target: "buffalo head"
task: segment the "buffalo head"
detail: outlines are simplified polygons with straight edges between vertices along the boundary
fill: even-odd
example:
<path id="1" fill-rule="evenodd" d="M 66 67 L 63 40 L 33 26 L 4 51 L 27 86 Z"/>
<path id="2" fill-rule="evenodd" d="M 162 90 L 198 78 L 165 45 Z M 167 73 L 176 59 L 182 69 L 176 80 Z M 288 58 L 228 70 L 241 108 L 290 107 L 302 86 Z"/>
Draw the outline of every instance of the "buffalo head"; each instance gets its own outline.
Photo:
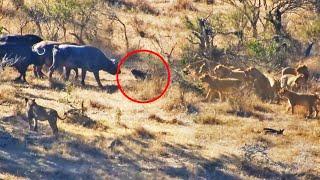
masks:
<path id="1" fill-rule="evenodd" d="M 113 75 L 117 74 L 118 62 L 117 63 L 116 59 L 110 59 L 110 62 L 106 71 Z M 122 73 L 121 72 L 120 68 L 118 73 Z"/>

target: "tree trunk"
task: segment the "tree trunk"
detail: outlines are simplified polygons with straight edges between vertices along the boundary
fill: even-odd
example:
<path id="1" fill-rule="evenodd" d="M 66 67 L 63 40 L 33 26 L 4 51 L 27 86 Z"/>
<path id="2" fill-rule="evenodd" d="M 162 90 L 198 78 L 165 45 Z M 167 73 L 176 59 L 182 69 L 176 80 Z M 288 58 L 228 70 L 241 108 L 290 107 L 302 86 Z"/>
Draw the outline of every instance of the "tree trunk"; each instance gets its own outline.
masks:
<path id="1" fill-rule="evenodd" d="M 275 9 L 277 10 L 274 12 L 269 12 L 267 19 L 272 24 L 277 35 L 282 36 L 286 34 L 284 28 L 283 30 L 282 19 L 282 14 L 279 9 Z"/>
<path id="2" fill-rule="evenodd" d="M 35 23 L 37 28 L 38 34 L 39 35 L 42 37 L 43 37 L 42 31 L 40 23 L 36 21 Z"/>
<path id="3" fill-rule="evenodd" d="M 254 38 L 258 38 L 257 24 L 252 24 L 252 35 Z"/>
<path id="4" fill-rule="evenodd" d="M 200 41 L 200 49 L 199 47 L 200 54 L 210 59 L 213 59 L 213 32 L 212 28 L 209 23 L 208 23 L 206 19 L 201 18 L 199 21 L 200 32 L 198 35 L 198 37 Z"/>
<path id="5" fill-rule="evenodd" d="M 320 13 L 320 0 L 316 0 L 315 5 L 316 11 L 319 15 Z"/>

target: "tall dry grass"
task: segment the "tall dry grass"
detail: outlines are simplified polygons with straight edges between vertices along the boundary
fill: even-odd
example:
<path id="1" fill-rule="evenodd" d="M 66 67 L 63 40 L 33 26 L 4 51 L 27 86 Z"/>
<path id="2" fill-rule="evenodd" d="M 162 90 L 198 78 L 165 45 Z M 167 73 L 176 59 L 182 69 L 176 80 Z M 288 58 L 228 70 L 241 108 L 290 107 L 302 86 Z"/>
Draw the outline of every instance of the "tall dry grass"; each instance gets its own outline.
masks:
<path id="1" fill-rule="evenodd" d="M 176 0 L 175 4 L 173 5 L 173 9 L 179 11 L 183 10 L 198 11 L 198 10 L 195 5 L 194 5 L 192 0 Z"/>
<path id="2" fill-rule="evenodd" d="M 151 80 L 138 81 L 136 82 L 130 83 L 129 88 L 128 95 L 133 98 L 142 101 L 146 101 L 156 97 L 160 96 L 165 87 L 166 82 L 167 81 L 162 78 L 157 77 Z"/>

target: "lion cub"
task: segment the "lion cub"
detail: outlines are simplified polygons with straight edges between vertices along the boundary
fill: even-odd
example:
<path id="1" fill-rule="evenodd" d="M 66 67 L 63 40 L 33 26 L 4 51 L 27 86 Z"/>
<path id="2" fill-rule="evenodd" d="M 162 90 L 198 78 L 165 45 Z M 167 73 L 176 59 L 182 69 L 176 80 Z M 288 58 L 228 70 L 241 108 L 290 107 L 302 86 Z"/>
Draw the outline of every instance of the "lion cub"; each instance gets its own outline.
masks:
<path id="1" fill-rule="evenodd" d="M 31 99 L 25 98 L 26 104 L 26 115 L 29 122 L 30 130 L 32 130 L 32 128 L 33 118 L 35 121 L 35 125 L 33 130 L 36 131 L 37 131 L 38 125 L 38 120 L 43 121 L 48 120 L 49 122 L 49 124 L 54 134 L 56 135 L 58 134 L 57 119 L 58 118 L 63 120 L 67 117 L 62 118 L 60 117 L 59 116 L 56 110 L 49 108 L 44 107 L 39 105 L 35 102 L 35 99 Z"/>
<path id="2" fill-rule="evenodd" d="M 291 111 L 293 115 L 294 113 L 294 107 L 297 105 L 306 106 L 304 107 L 308 108 L 309 113 L 307 117 L 308 118 L 310 118 L 314 111 L 316 112 L 315 117 L 317 117 L 318 113 L 317 104 L 318 100 L 320 100 L 318 96 L 315 94 L 309 94 L 297 93 L 290 91 L 286 89 L 281 89 L 279 93 L 280 96 L 283 96 L 287 98 L 288 100 L 289 106 L 287 111 L 289 111 L 291 107 Z"/>

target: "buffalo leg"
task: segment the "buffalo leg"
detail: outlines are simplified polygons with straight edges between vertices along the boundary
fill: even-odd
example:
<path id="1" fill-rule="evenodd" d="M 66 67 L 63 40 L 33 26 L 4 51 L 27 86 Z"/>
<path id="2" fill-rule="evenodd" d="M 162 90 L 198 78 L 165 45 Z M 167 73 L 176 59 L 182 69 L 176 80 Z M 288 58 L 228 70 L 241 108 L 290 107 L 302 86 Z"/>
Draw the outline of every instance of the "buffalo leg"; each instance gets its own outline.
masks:
<path id="1" fill-rule="evenodd" d="M 50 82 L 52 80 L 52 76 L 54 72 L 57 68 L 57 66 L 53 66 L 53 64 L 49 69 L 49 80 Z"/>
<path id="2" fill-rule="evenodd" d="M 38 79 L 39 78 L 44 78 L 45 75 L 42 71 L 42 66 L 40 65 L 41 66 L 36 66 L 36 71 Z"/>
<path id="3" fill-rule="evenodd" d="M 59 74 L 63 74 L 64 70 L 64 68 L 63 67 L 59 67 L 58 69 L 57 67 L 57 72 L 58 70 Z"/>
<path id="4" fill-rule="evenodd" d="M 34 131 L 38 131 L 38 122 L 36 118 L 35 121 Z"/>
<path id="5" fill-rule="evenodd" d="M 21 80 L 22 74 L 20 72 L 20 74 L 16 79 L 15 77 L 14 81 L 16 81 L 16 82 Z"/>
<path id="6" fill-rule="evenodd" d="M 41 70 L 42 68 L 42 66 L 35 66 L 34 64 L 33 68 L 34 76 L 37 78 L 43 78 L 44 76 L 44 75 Z"/>
<path id="7" fill-rule="evenodd" d="M 22 74 L 22 78 L 23 82 L 27 82 L 26 79 L 26 72 L 25 72 L 23 73 Z"/>
<path id="8" fill-rule="evenodd" d="M 291 111 L 293 115 L 294 113 L 294 105 L 291 105 Z"/>
<path id="9" fill-rule="evenodd" d="M 73 70 L 75 71 L 75 78 L 77 81 L 78 77 L 78 68 L 74 68 Z"/>
<path id="10" fill-rule="evenodd" d="M 68 81 L 70 75 L 71 69 L 72 68 L 67 68 L 66 66 L 65 71 L 66 69 L 65 77 L 65 81 Z"/>
<path id="11" fill-rule="evenodd" d="M 33 119 L 31 118 L 28 119 L 30 130 L 32 130 L 32 125 L 33 127 L 32 123 L 33 125 Z"/>
<path id="12" fill-rule="evenodd" d="M 38 70 L 37 66 L 34 65 L 33 68 L 33 72 L 35 77 L 38 78 L 39 78 Z"/>
<path id="13" fill-rule="evenodd" d="M 18 71 L 20 75 L 16 78 L 15 79 L 14 81 L 17 82 L 19 81 L 26 82 L 26 77 L 25 79 L 26 73 L 26 68 L 25 70 L 23 69 L 18 69 Z"/>
<path id="14" fill-rule="evenodd" d="M 49 81 L 53 80 L 52 79 L 52 75 L 54 71 L 55 70 L 50 70 L 49 73 Z"/>
<path id="15" fill-rule="evenodd" d="M 103 87 L 101 83 L 99 75 L 99 71 L 96 71 L 95 73 L 94 71 L 94 75 L 98 85 L 102 90 L 103 88 Z"/>
<path id="16" fill-rule="evenodd" d="M 86 70 L 82 69 L 82 72 L 81 77 L 82 75 L 81 85 L 85 86 L 85 80 L 86 74 Z"/>

